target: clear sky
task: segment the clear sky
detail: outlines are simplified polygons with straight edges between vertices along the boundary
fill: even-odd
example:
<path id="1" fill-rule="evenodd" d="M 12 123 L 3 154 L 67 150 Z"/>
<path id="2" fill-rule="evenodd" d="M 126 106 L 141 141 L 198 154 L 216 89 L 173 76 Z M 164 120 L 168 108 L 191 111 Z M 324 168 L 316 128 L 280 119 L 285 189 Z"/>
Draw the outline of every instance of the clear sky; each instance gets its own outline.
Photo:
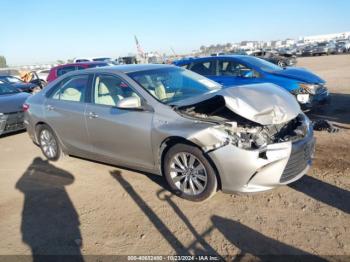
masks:
<path id="1" fill-rule="evenodd" d="M 53 62 L 59 59 L 66 59 L 81 56 L 109 56 L 116 57 L 130 53 L 136 53 L 134 34 L 138 37 L 140 44 L 145 51 L 156 51 L 170 53 L 170 46 L 178 53 L 185 53 L 204 45 L 232 42 L 238 42 L 244 40 L 273 40 L 320 34 L 350 31 L 350 0 L 344 0 L 187 0 L 0 0 L 0 55 L 4 55 L 10 65 L 14 65 L 30 63 Z"/>

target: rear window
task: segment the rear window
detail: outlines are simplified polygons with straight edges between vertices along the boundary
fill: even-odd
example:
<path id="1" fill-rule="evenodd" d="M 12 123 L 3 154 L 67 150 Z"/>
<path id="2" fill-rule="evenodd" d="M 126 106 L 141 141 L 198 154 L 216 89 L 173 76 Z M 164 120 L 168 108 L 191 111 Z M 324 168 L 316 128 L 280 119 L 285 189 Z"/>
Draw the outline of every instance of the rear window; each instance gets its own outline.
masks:
<path id="1" fill-rule="evenodd" d="M 74 66 L 65 66 L 67 67 L 62 67 L 58 69 L 57 70 L 57 76 L 61 76 L 69 72 L 76 70 L 76 67 Z"/>

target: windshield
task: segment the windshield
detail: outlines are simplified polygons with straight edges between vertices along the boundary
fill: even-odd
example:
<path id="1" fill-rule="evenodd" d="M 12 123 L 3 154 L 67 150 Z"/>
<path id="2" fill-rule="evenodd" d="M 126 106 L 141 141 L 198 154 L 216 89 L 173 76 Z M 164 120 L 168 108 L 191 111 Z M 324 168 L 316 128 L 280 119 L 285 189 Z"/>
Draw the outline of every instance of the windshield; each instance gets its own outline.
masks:
<path id="1" fill-rule="evenodd" d="M 247 62 L 259 68 L 264 71 L 269 72 L 283 70 L 283 68 L 270 62 L 266 61 L 266 60 L 251 56 L 247 56 L 242 59 L 242 60 Z"/>
<path id="2" fill-rule="evenodd" d="M 0 79 L 6 82 L 11 83 L 17 83 L 22 82 L 21 80 L 15 77 L 11 76 L 1 76 Z"/>
<path id="3" fill-rule="evenodd" d="M 0 95 L 10 94 L 14 93 L 18 93 L 20 91 L 17 91 L 17 90 L 6 85 L 2 83 L 1 79 L 0 82 Z"/>
<path id="4" fill-rule="evenodd" d="M 201 95 L 213 91 L 220 90 L 222 86 L 200 75 L 185 69 L 175 67 L 173 68 L 165 68 L 129 73 L 128 75 L 150 93 L 154 97 L 158 100 L 166 104 L 170 104 L 177 101 Z"/>

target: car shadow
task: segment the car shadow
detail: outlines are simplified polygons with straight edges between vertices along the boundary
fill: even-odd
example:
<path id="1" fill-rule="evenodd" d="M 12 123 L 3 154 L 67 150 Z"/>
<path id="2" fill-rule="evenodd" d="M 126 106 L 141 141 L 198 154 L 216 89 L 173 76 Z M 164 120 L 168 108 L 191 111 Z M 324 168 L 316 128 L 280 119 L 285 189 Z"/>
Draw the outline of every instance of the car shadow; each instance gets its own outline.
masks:
<path id="1" fill-rule="evenodd" d="M 66 171 L 56 167 L 41 158 L 37 157 L 33 161 L 16 184 L 16 188 L 24 194 L 24 201 L 21 226 L 22 239 L 31 249 L 33 257 L 33 261 L 44 261 L 48 259 L 57 259 L 61 256 L 62 261 L 83 261 L 80 249 L 82 245 L 82 237 L 79 226 L 80 226 L 79 217 L 69 196 L 66 190 L 66 186 L 71 185 L 74 181 L 73 175 Z"/>
<path id="2" fill-rule="evenodd" d="M 17 131 L 5 134 L 0 135 L 0 139 L 3 138 L 12 136 L 24 133 L 27 131 L 25 130 L 21 130 Z"/>
<path id="3" fill-rule="evenodd" d="M 318 201 L 338 209 L 350 215 L 350 191 L 343 189 L 322 181 L 316 178 L 306 175 L 303 178 L 289 185 L 290 187 L 311 197 Z"/>
<path id="4" fill-rule="evenodd" d="M 173 209 L 176 215 L 182 220 L 194 237 L 195 241 L 187 247 L 178 239 L 168 227 L 150 207 L 135 190 L 132 186 L 121 174 L 122 173 L 118 170 L 110 172 L 110 173 L 123 188 L 134 201 L 141 210 L 148 218 L 154 226 L 163 236 L 163 237 L 169 244 L 177 254 L 186 255 L 194 254 L 197 255 L 213 255 L 218 256 L 215 250 L 204 240 L 203 235 L 207 235 L 211 232 L 212 229 L 207 230 L 204 234 L 199 234 L 190 222 L 186 216 L 176 204 L 171 200 L 172 195 L 170 193 L 163 189 L 158 192 L 158 197 L 163 200 L 167 201 L 167 202 Z M 153 176 L 149 175 L 146 175 L 150 178 L 156 183 L 164 187 L 165 187 L 162 177 L 154 175 Z M 198 243 L 202 247 L 198 248 Z"/>
<path id="5" fill-rule="evenodd" d="M 350 94 L 331 93 L 331 102 L 329 105 L 325 105 L 317 108 L 307 113 L 307 114 L 312 121 L 321 120 L 327 120 L 332 122 L 335 126 L 340 128 L 349 129 L 349 128 L 343 126 L 339 126 L 339 124 L 343 124 L 350 125 Z"/>
<path id="6" fill-rule="evenodd" d="M 328 261 L 320 257 L 315 256 L 309 253 L 264 235 L 239 222 L 218 216 L 214 215 L 211 219 L 213 226 L 221 232 L 230 243 L 240 249 L 240 254 L 232 261 Z"/>

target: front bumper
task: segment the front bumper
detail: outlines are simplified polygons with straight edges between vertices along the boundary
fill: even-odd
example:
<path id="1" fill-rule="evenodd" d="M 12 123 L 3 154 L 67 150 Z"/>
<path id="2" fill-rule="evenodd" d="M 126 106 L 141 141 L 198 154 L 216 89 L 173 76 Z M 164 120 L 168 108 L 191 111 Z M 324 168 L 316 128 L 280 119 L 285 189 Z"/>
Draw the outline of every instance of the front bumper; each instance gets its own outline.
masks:
<path id="1" fill-rule="evenodd" d="M 8 113 L 4 114 L 4 118 L 2 119 L 0 119 L 0 135 L 7 134 L 9 133 L 18 131 L 23 130 L 25 129 L 24 122 L 24 117 L 23 112 L 14 112 L 12 113 Z"/>
<path id="2" fill-rule="evenodd" d="M 325 88 L 323 89 L 314 95 L 310 95 L 309 101 L 306 103 L 302 103 L 300 104 L 301 108 L 303 111 L 312 109 L 316 107 L 327 105 L 330 103 L 331 99 L 331 97 L 327 88 Z"/>
<path id="3" fill-rule="evenodd" d="M 315 144 L 312 128 L 310 128 L 306 137 L 300 140 L 293 142 L 288 142 L 272 144 L 267 146 L 266 152 L 262 152 L 258 150 L 247 150 L 241 149 L 230 144 L 209 153 L 208 154 L 216 166 L 221 180 L 222 191 L 227 193 L 238 192 L 256 192 L 268 190 L 275 187 L 288 184 L 297 180 L 306 174 L 311 165 Z"/>

